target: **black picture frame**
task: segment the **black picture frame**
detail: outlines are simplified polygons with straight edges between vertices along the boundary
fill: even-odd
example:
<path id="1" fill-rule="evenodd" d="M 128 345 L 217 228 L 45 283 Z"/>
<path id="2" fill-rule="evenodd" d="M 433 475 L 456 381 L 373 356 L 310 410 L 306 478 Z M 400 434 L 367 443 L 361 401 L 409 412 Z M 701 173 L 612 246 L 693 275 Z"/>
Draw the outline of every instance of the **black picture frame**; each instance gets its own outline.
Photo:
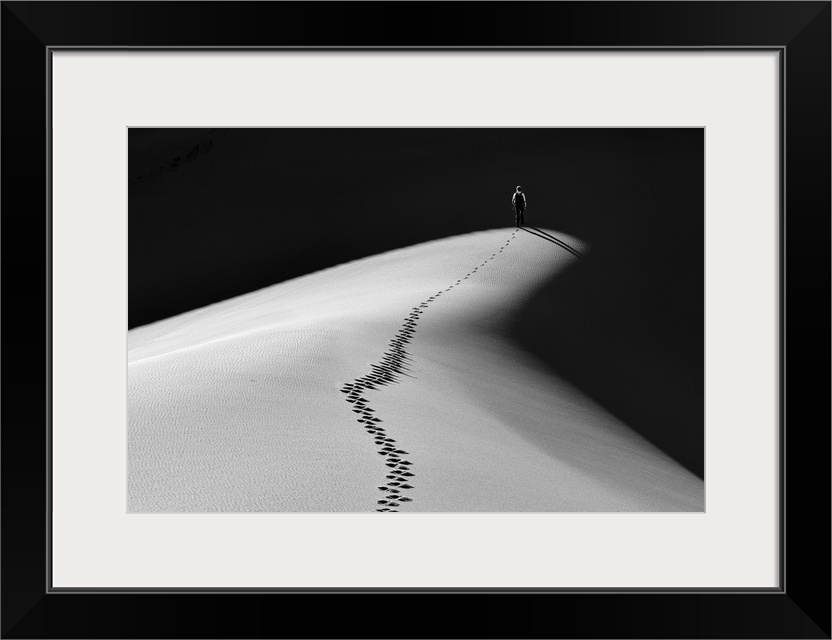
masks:
<path id="1" fill-rule="evenodd" d="M 830 638 L 830 620 L 830 2 L 751 2 L 738 2 L 324 3 L 264 2 L 2 2 L 2 267 L 3 336 L 2 521 L 2 638 L 195 637 L 455 637 Z M 50 241 L 48 103 L 50 51 L 61 47 L 100 48 L 326 47 L 331 48 L 461 48 L 756 49 L 779 50 L 783 83 L 781 98 L 781 343 L 781 585 L 771 590 L 465 591 L 461 590 L 228 592 L 223 590 L 83 592 L 50 588 L 48 563 L 50 379 L 49 362 Z"/>

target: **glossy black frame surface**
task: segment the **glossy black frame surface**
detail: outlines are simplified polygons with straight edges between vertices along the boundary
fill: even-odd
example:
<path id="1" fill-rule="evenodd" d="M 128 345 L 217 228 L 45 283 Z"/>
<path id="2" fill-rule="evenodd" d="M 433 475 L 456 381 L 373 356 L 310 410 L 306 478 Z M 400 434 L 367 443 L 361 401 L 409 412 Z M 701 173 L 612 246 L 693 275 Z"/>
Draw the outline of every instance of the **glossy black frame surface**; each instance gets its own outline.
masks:
<path id="1" fill-rule="evenodd" d="M 2 638 L 195 637 L 661 637 L 830 638 L 830 2 L 746 2 L 369 3 L 163 2 L 2 2 L 2 224 L 3 379 L 2 396 Z M 101 48 L 159 47 L 510 48 L 765 48 L 781 52 L 782 94 L 781 310 L 782 534 L 781 587 L 773 590 L 461 591 L 245 591 L 245 595 L 219 590 L 164 592 L 150 590 L 81 592 L 51 589 L 48 564 L 50 384 L 50 248 L 48 98 L 50 50 L 66 47 Z"/>

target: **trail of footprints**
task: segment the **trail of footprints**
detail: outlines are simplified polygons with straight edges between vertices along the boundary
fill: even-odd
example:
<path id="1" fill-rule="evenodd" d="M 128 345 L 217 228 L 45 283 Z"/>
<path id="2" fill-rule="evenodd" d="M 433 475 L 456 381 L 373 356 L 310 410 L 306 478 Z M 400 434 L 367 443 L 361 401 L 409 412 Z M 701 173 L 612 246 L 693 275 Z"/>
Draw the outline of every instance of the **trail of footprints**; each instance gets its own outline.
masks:
<path id="1" fill-rule="evenodd" d="M 412 462 L 405 457 L 411 454 L 399 447 L 396 440 L 390 436 L 381 419 L 375 413 L 364 394 L 390 384 L 399 383 L 401 376 L 413 377 L 407 363 L 413 360 L 405 347 L 412 341 L 420 317 L 431 303 L 466 280 L 502 252 L 516 235 L 516 230 L 501 248 L 470 272 L 445 289 L 434 294 L 412 309 L 377 364 L 370 364 L 371 372 L 344 385 L 340 391 L 346 395 L 346 401 L 352 405 L 352 411 L 357 414 L 357 422 L 373 439 L 378 454 L 382 456 L 387 467 L 386 484 L 377 487 L 382 494 L 377 502 L 376 512 L 397 512 L 402 505 L 414 500 L 405 494 L 413 488 L 415 475 Z"/>

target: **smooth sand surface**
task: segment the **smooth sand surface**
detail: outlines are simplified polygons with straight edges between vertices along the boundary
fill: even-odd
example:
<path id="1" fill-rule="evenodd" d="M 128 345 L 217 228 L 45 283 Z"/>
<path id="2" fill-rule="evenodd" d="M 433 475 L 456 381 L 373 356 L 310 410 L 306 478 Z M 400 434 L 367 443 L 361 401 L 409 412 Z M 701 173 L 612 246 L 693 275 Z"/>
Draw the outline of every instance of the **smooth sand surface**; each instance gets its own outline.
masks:
<path id="1" fill-rule="evenodd" d="M 701 511 L 704 507 L 704 483 L 507 339 L 504 329 L 514 313 L 540 286 L 578 258 L 552 242 L 509 228 L 463 235 L 401 249 L 328 269 L 128 332 L 128 510 L 132 512 L 373 512 L 382 508 L 403 512 L 646 511 Z M 580 251 L 581 241 L 546 229 Z"/>

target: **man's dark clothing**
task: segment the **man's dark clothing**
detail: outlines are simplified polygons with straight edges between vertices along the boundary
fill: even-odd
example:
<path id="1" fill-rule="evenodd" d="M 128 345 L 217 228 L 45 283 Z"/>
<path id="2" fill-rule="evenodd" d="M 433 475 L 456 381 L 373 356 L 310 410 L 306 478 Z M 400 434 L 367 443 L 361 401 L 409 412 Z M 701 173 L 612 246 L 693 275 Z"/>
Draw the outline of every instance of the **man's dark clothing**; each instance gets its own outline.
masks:
<path id="1" fill-rule="evenodd" d="M 526 200 L 524 194 L 518 191 L 513 196 L 512 200 L 515 209 L 516 225 L 517 226 L 524 224 L 524 212 L 526 204 Z"/>

